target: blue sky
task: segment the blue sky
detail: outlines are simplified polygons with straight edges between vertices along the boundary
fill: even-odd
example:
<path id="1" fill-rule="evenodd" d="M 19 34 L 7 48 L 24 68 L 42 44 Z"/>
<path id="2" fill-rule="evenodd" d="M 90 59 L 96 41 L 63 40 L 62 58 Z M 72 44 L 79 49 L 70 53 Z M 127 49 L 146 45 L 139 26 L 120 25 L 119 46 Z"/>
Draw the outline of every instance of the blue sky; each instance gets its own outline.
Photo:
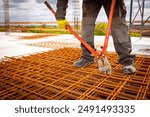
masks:
<path id="1" fill-rule="evenodd" d="M 54 17 L 47 8 L 44 3 L 44 0 L 9 0 L 10 17 L 10 21 L 13 22 L 20 22 L 25 21 L 34 22 L 39 21 L 44 22 L 55 21 L 55 19 Z M 73 20 L 73 11 L 72 0 L 69 0 L 69 6 L 67 10 L 67 19 L 71 20 L 69 21 Z M 150 12 L 150 0 L 146 0 L 145 9 L 145 19 L 149 16 Z M 0 0 L 0 22 L 4 22 L 3 9 L 3 0 Z M 103 9 L 102 9 L 97 20 L 98 21 L 107 21 L 105 13 Z M 127 16 L 127 21 L 129 18 L 129 12 L 130 0 L 125 0 L 125 1 L 127 8 L 128 13 Z M 47 0 L 54 8 L 55 10 L 56 8 L 56 4 L 57 0 Z M 133 0 L 134 2 L 134 6 L 133 4 L 134 10 L 133 8 L 134 15 L 138 7 L 137 0 Z M 83 0 L 80 0 L 80 8 Z M 141 1 L 143 0 L 139 0 Z"/>

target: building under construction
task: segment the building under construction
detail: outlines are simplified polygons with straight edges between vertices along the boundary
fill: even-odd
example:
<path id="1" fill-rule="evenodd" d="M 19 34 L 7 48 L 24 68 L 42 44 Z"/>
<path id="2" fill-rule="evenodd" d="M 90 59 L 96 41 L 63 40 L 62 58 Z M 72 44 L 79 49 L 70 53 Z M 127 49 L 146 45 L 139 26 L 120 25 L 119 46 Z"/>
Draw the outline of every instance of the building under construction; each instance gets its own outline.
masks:
<path id="1" fill-rule="evenodd" d="M 110 41 L 106 55 L 111 65 L 112 69 L 112 74 L 107 74 L 101 73 L 98 69 L 98 62 L 88 67 L 82 68 L 77 68 L 72 65 L 74 61 L 80 58 L 81 52 L 80 47 L 80 43 L 71 35 L 59 35 L 43 34 L 11 33 L 8 35 L 6 35 L 2 32 L 0 32 L 2 38 L 1 42 L 5 44 L 1 47 L 0 72 L 0 99 L 7 100 L 70 100 L 150 100 L 150 49 L 148 43 L 150 44 L 149 37 L 147 37 L 142 40 L 137 38 L 133 38 L 134 41 L 133 46 L 133 50 L 137 55 L 135 60 L 135 64 L 137 69 L 136 73 L 129 75 L 124 75 L 121 70 L 122 66 L 117 62 L 118 58 L 117 54 L 113 51 L 109 51 L 109 49 L 112 50 L 113 44 L 110 38 Z M 76 8 L 79 0 L 73 0 L 74 9 L 74 24 L 76 31 L 78 31 L 79 17 L 79 13 L 80 8 Z M 10 26 L 9 17 L 8 0 L 4 0 L 4 5 L 5 23 L 6 29 Z M 96 39 L 95 47 L 98 49 L 103 38 L 99 36 Z M 131 18 L 130 23 L 130 27 L 134 27 L 132 20 L 132 15 L 130 14 Z M 145 0 L 139 6 L 144 9 Z M 142 19 L 142 26 L 149 21 L 147 17 L 144 24 Z M 7 32 L 12 30 L 5 30 Z M 131 12 L 132 14 L 132 6 L 131 8 Z M 131 6 L 134 4 L 132 2 Z M 39 49 L 41 51 L 36 51 Z M 147 27 L 150 25 L 146 25 Z"/>

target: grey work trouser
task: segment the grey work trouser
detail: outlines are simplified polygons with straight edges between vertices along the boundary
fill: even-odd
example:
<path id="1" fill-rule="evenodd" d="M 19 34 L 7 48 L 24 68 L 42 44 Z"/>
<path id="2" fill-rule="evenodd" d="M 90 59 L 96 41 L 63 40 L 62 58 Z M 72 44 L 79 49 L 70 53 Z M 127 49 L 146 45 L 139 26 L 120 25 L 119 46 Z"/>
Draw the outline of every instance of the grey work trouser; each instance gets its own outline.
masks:
<path id="1" fill-rule="evenodd" d="M 130 37 L 128 33 L 128 27 L 127 27 L 125 19 L 126 11 L 123 0 L 121 0 L 122 2 L 123 3 L 118 3 L 117 1 L 115 8 L 112 25 L 111 29 L 111 33 L 112 35 L 115 48 L 115 49 L 119 56 L 119 62 L 120 64 L 124 64 L 124 62 L 128 61 L 132 62 L 134 60 L 135 56 L 130 54 L 131 52 L 131 41 Z M 81 35 L 84 40 L 92 47 L 94 47 L 94 32 L 95 22 L 99 12 L 102 6 L 104 7 L 107 17 L 109 16 L 110 9 L 112 0 L 83 0 L 83 12 L 82 27 L 82 31 Z M 91 53 L 81 44 L 82 51 L 83 55 L 82 56 L 90 60 L 90 57 L 92 60 Z"/>

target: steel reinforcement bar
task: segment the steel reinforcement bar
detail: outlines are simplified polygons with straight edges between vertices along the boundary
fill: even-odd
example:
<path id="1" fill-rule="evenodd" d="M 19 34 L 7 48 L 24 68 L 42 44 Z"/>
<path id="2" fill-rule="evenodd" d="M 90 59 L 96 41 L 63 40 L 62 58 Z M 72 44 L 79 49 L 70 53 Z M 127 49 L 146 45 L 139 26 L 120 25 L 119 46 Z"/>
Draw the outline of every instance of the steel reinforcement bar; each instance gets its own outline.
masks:
<path id="1" fill-rule="evenodd" d="M 107 53 L 107 55 L 113 70 L 112 74 L 108 75 L 103 74 L 98 71 L 97 67 L 98 67 L 97 63 L 94 64 L 88 67 L 82 68 L 77 68 L 72 65 L 74 61 L 78 59 L 81 54 L 80 49 L 74 48 L 64 48 L 58 50 L 35 54 L 29 56 L 15 57 L 7 57 L 0 62 L 0 99 L 15 99 L 19 100 L 24 99 L 30 99 L 35 100 L 39 99 L 52 100 L 54 99 L 59 100 L 64 100 L 68 99 L 77 100 L 121 100 L 131 100 L 129 99 L 138 100 L 146 100 L 150 99 L 150 58 L 143 56 L 136 57 L 135 63 L 137 68 L 137 73 L 130 75 L 126 75 L 122 74 L 121 70 L 122 66 L 117 63 L 117 55 L 114 53 Z"/>

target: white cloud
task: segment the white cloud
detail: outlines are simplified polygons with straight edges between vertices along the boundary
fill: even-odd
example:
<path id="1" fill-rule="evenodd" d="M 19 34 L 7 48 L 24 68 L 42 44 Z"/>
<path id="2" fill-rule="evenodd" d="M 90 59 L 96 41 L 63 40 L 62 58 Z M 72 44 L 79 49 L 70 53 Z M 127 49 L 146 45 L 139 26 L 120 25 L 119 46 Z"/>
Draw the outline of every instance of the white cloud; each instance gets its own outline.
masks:
<path id="1" fill-rule="evenodd" d="M 10 21 L 29 21 L 33 22 L 36 21 L 55 21 L 55 18 L 46 6 L 45 7 L 44 0 L 9 0 L 10 12 Z M 69 0 L 69 6 L 68 4 L 67 14 L 66 18 L 70 20 L 73 20 L 73 11 L 72 0 Z M 150 12 L 150 0 L 146 0 L 145 9 L 145 14 L 144 18 L 147 18 L 149 16 Z M 97 20 L 100 21 L 107 21 L 107 19 L 104 10 L 102 9 Z M 4 21 L 3 10 L 3 2 L 4 1 L 0 0 L 0 22 L 2 22 Z M 127 20 L 129 19 L 130 3 L 131 0 L 125 0 L 125 1 L 127 8 Z M 134 1 L 133 8 L 133 15 L 137 12 L 138 8 L 137 7 L 138 5 L 136 1 L 138 0 L 132 0 Z M 46 0 L 54 7 L 52 8 L 56 9 L 56 4 L 57 0 Z M 80 5 L 81 9 L 79 10 L 82 10 L 82 5 L 81 7 L 82 1 L 83 0 L 80 0 Z M 79 12 L 82 14 L 82 11 Z M 139 0 L 141 1 L 143 0 Z"/>

